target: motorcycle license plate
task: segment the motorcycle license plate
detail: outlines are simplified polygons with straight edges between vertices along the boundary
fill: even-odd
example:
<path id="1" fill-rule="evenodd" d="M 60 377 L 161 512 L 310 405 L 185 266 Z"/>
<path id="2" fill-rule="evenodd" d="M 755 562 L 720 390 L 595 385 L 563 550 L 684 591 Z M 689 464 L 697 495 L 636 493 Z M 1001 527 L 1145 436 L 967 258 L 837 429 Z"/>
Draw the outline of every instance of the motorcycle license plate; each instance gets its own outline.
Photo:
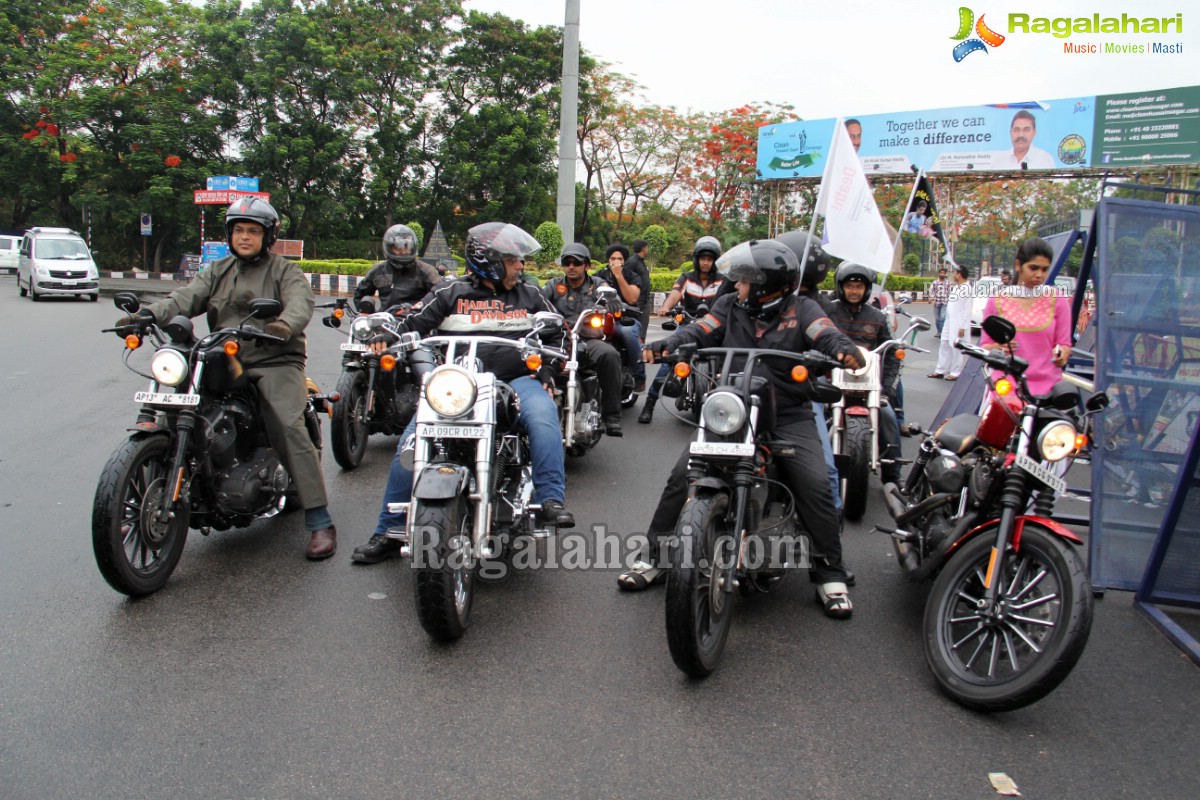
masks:
<path id="1" fill-rule="evenodd" d="M 340 349 L 343 351 L 364 353 L 369 351 L 369 346 L 365 344 L 352 342 L 340 344 Z"/>
<path id="2" fill-rule="evenodd" d="M 200 395 L 193 394 L 147 392 L 143 391 L 135 394 L 134 398 L 135 402 L 152 405 L 177 406 L 195 406 L 200 404 Z"/>
<path id="3" fill-rule="evenodd" d="M 1015 460 L 1015 465 L 1031 475 L 1059 494 L 1065 493 L 1067 489 L 1067 484 L 1064 478 L 1057 475 L 1040 462 L 1035 462 L 1028 455 L 1018 454 Z"/>
<path id="4" fill-rule="evenodd" d="M 728 456 L 737 457 L 750 457 L 754 455 L 755 446 L 751 443 L 707 442 L 691 442 L 689 452 L 693 455 Z"/>
<path id="5" fill-rule="evenodd" d="M 481 426 L 447 425 L 424 425 L 421 430 L 421 435 L 430 438 L 463 439 L 482 439 L 487 438 L 488 432 L 486 428 Z"/>

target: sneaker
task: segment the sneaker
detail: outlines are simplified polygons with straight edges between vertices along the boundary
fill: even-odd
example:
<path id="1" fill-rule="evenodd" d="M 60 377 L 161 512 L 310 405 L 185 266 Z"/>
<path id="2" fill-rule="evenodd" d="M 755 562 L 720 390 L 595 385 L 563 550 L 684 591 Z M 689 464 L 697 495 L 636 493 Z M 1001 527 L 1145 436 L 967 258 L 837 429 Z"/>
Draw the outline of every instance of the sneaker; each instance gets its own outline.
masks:
<path id="1" fill-rule="evenodd" d="M 399 556 L 401 548 L 401 542 L 395 539 L 391 539 L 382 534 L 373 534 L 367 543 L 355 548 L 352 554 L 352 562 L 366 564 L 373 564 Z"/>
<path id="2" fill-rule="evenodd" d="M 833 619 L 847 619 L 851 617 L 853 612 L 853 607 L 848 594 L 848 588 L 844 582 L 829 582 L 818 585 L 816 595 L 817 602 L 823 605 L 825 615 Z"/>
<path id="3" fill-rule="evenodd" d="M 632 592 L 641 591 L 666 580 L 667 574 L 666 570 L 655 566 L 648 562 L 639 560 L 635 562 L 631 569 L 618 575 L 618 585 L 621 590 Z"/>
<path id="4" fill-rule="evenodd" d="M 573 528 L 575 525 L 575 517 L 567 510 L 561 500 L 546 500 L 542 505 L 540 515 L 543 522 L 555 525 L 562 528 Z"/>

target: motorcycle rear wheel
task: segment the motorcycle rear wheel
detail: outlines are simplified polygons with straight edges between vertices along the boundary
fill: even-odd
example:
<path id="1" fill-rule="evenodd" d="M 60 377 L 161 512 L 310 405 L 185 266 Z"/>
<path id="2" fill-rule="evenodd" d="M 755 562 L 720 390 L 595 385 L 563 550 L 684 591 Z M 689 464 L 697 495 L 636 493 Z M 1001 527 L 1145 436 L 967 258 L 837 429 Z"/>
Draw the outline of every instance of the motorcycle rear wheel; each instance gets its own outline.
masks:
<path id="1" fill-rule="evenodd" d="M 331 421 L 331 446 L 335 460 L 345 470 L 352 470 L 362 463 L 369 438 L 369 425 L 366 419 L 366 376 L 359 372 L 346 372 L 339 379 L 337 390 L 340 398 L 333 405 Z"/>
<path id="2" fill-rule="evenodd" d="M 845 434 L 843 438 L 843 450 L 851 462 L 841 477 L 843 512 L 846 520 L 857 521 L 864 516 L 866 508 L 870 474 L 871 429 L 869 419 L 845 414 Z"/>
<path id="3" fill-rule="evenodd" d="M 676 529 L 677 540 L 666 582 L 666 626 L 669 650 L 676 666 L 690 677 L 699 678 L 709 675 L 718 665 L 731 627 L 735 594 L 721 591 L 717 584 L 720 571 L 713 565 L 735 557 L 734 538 L 727 519 L 729 497 L 723 493 L 694 496 L 681 513 Z"/>
<path id="4" fill-rule="evenodd" d="M 1085 567 L 1075 549 L 1037 523 L 1025 523 L 1018 552 L 1007 552 L 1000 573 L 1005 612 L 997 623 L 984 621 L 975 603 L 983 594 L 983 581 L 995 538 L 982 534 L 963 546 L 942 569 L 927 600 L 923 624 L 925 653 L 929 667 L 945 693 L 960 704 L 979 711 L 1006 711 L 1026 706 L 1045 696 L 1065 679 L 1081 655 L 1089 636 L 1093 607 L 1092 593 Z"/>
<path id="5" fill-rule="evenodd" d="M 440 641 L 452 641 L 461 638 L 466 631 L 473 602 L 478 560 L 471 551 L 471 519 L 467 497 L 460 495 L 448 501 L 422 503 L 413 524 L 417 536 L 430 537 L 430 541 L 418 543 L 428 563 L 415 563 L 415 597 L 420 624 L 431 637 Z"/>
<path id="6" fill-rule="evenodd" d="M 183 550 L 188 530 L 189 513 L 186 506 L 178 510 L 174 519 L 164 525 L 154 519 L 167 489 L 171 450 L 167 437 L 155 436 L 128 440 L 117 449 L 104 467 L 94 500 L 92 520 L 92 543 L 98 568 L 105 580 L 117 591 L 133 597 L 151 594 L 162 587 L 175 569 Z"/>

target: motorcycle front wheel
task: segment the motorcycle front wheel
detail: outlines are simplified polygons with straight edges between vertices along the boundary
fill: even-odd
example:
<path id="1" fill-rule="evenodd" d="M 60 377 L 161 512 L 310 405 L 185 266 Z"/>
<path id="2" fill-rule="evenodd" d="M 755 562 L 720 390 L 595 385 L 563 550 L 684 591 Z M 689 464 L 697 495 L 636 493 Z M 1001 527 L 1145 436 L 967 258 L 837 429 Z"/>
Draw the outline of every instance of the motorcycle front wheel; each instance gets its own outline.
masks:
<path id="1" fill-rule="evenodd" d="M 983 534 L 968 543 L 946 563 L 935 582 L 925 608 L 923 627 L 927 663 L 944 692 L 962 705 L 980 711 L 1006 711 L 1022 707 L 1041 699 L 1065 679 L 1079 658 L 1089 637 L 1093 609 L 1091 587 L 1082 561 L 1074 548 L 1038 524 L 1025 522 L 1018 552 L 1007 552 L 1000 570 L 1000 613 L 994 618 L 984 617 L 979 605 L 994 538 Z"/>
<path id="2" fill-rule="evenodd" d="M 471 550 L 471 519 L 467 497 L 460 495 L 448 501 L 422 503 L 414 520 L 414 535 L 419 541 L 414 544 L 415 597 L 420 624 L 432 638 L 441 641 L 459 640 L 466 631 L 473 602 L 476 573 L 478 559 Z"/>
<path id="3" fill-rule="evenodd" d="M 333 405 L 331 423 L 331 445 L 335 461 L 345 470 L 353 470 L 363 461 L 369 436 L 366 402 L 366 375 L 360 372 L 345 372 L 339 380 L 337 388 L 339 399 Z"/>
<path id="4" fill-rule="evenodd" d="M 845 425 L 845 434 L 843 438 L 843 449 L 850 462 L 845 472 L 841 474 L 843 495 L 843 512 L 846 519 L 857 522 L 865 515 L 870 474 L 871 430 L 869 419 L 848 414 L 843 417 Z"/>
<path id="5" fill-rule="evenodd" d="M 92 520 L 92 543 L 98 568 L 105 580 L 117 591 L 135 597 L 153 593 L 165 584 L 179 561 L 187 537 L 189 516 L 186 507 L 178 509 L 174 518 L 163 524 L 157 518 L 169 481 L 171 450 L 168 439 L 162 436 L 127 440 L 115 451 L 104 467 L 94 500 Z"/>
<path id="6" fill-rule="evenodd" d="M 677 667 L 692 678 L 708 676 L 719 664 L 732 622 L 734 594 L 722 591 L 719 584 L 721 572 L 717 565 L 735 557 L 734 537 L 727 519 L 729 497 L 722 493 L 695 496 L 689 500 L 679 518 L 671 564 L 666 583 L 666 625 L 669 650 Z"/>

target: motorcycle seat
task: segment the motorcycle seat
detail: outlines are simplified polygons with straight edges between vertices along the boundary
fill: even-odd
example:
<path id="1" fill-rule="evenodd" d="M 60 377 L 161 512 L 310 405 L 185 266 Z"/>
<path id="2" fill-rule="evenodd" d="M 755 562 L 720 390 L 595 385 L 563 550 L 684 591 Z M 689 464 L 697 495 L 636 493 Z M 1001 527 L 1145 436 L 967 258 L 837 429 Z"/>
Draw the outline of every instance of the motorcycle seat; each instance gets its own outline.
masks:
<path id="1" fill-rule="evenodd" d="M 980 417 L 973 414 L 959 414 L 946 421 L 936 432 L 935 437 L 942 447 L 960 455 L 970 450 L 975 445 L 975 435 L 980 423 Z"/>

